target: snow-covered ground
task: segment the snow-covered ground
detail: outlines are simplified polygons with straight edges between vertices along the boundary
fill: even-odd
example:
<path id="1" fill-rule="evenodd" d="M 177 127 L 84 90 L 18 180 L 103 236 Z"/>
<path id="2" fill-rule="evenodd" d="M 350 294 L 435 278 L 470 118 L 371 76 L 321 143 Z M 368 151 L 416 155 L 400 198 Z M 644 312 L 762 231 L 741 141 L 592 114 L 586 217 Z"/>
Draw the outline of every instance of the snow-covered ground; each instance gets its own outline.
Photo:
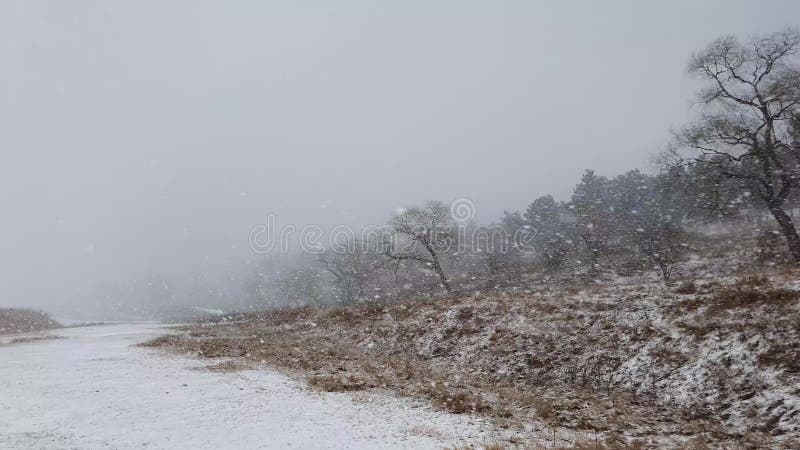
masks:
<path id="1" fill-rule="evenodd" d="M 126 324 L 54 330 L 50 333 L 65 338 L 0 345 L 0 448 L 26 449 L 141 448 L 433 448 L 487 442 L 490 428 L 478 419 L 436 412 L 412 402 L 378 394 L 331 394 L 314 392 L 278 373 L 267 371 L 219 373 L 196 369 L 202 365 L 199 361 L 164 354 L 133 345 L 165 333 L 161 326 L 150 324 Z"/>

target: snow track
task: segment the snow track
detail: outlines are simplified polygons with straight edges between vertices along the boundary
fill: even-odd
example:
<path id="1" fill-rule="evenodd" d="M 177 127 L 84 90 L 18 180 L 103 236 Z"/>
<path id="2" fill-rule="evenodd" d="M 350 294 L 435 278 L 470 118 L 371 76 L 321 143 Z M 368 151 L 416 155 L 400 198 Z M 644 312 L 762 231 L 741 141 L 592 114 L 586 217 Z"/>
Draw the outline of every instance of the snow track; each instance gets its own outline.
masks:
<path id="1" fill-rule="evenodd" d="M 435 412 L 412 402 L 378 394 L 326 394 L 310 391 L 291 379 L 272 371 L 249 371 L 233 373 L 216 373 L 196 369 L 204 365 L 201 361 L 171 356 L 133 345 L 165 333 L 161 326 L 150 324 L 126 324 L 55 330 L 51 333 L 66 338 L 0 345 L 0 449 L 151 448 L 187 449 L 212 448 L 436 448 L 485 442 L 489 427 L 478 419 Z"/>

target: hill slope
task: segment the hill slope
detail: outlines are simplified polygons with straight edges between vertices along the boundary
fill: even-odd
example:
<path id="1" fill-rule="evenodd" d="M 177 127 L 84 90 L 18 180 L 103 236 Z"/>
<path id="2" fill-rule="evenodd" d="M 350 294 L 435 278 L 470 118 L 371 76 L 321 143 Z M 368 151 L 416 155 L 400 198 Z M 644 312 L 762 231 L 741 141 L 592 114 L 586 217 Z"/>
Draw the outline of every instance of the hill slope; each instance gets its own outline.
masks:
<path id="1" fill-rule="evenodd" d="M 623 284 L 552 289 L 493 296 L 479 295 L 389 304 L 370 303 L 335 309 L 310 308 L 242 315 L 231 323 L 196 325 L 180 335 L 167 337 L 153 343 L 207 357 L 236 357 L 230 368 L 242 363 L 270 364 L 307 377 L 311 384 L 329 392 L 381 388 L 428 399 L 450 412 L 489 415 L 502 427 L 521 430 L 532 436 L 563 436 L 570 442 L 604 442 L 611 448 L 624 444 L 664 447 L 726 445 L 737 448 L 793 447 L 800 437 L 800 297 L 797 273 L 772 273 L 769 279 L 761 276 L 690 282 L 667 287 L 660 284 Z"/>

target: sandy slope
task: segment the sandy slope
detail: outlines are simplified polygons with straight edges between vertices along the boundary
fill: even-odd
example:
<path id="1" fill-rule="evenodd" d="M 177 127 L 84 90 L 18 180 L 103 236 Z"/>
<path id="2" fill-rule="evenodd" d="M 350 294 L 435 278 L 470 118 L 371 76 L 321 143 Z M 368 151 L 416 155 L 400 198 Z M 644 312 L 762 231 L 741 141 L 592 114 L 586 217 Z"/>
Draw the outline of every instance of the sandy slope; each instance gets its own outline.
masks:
<path id="1" fill-rule="evenodd" d="M 438 413 L 402 400 L 374 394 L 355 397 L 344 394 L 322 394 L 309 391 L 280 374 L 266 371 L 223 373 L 194 370 L 200 363 L 194 360 L 171 357 L 132 345 L 164 333 L 157 325 L 135 324 L 66 329 L 52 332 L 67 338 L 10 345 L 0 345 L 0 448 L 288 448 L 435 448 L 467 442 L 480 442 L 486 439 L 486 426 L 469 417 Z"/>

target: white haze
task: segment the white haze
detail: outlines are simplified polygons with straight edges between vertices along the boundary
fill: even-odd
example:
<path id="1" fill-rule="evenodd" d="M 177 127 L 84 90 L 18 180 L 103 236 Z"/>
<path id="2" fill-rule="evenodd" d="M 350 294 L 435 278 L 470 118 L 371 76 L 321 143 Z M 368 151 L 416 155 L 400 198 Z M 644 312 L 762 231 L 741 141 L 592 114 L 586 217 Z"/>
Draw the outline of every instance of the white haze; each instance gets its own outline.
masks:
<path id="1" fill-rule="evenodd" d="M 310 2 L 274 1 L 70 1 L 6 0 L 0 3 L 0 205 L 0 305 L 54 308 L 67 314 L 102 282 L 160 275 L 178 281 L 199 274 L 222 280 L 233 277 L 255 257 L 247 248 L 249 230 L 274 211 L 280 224 L 382 224 L 397 206 L 469 196 L 478 206 L 478 221 L 491 222 L 506 209 L 519 209 L 546 192 L 564 200 L 586 167 L 611 175 L 648 164 L 650 155 L 665 146 L 671 129 L 689 117 L 692 83 L 683 71 L 689 55 L 722 34 L 748 35 L 781 29 L 800 17 L 800 1 L 563 2 L 497 1 Z"/>

